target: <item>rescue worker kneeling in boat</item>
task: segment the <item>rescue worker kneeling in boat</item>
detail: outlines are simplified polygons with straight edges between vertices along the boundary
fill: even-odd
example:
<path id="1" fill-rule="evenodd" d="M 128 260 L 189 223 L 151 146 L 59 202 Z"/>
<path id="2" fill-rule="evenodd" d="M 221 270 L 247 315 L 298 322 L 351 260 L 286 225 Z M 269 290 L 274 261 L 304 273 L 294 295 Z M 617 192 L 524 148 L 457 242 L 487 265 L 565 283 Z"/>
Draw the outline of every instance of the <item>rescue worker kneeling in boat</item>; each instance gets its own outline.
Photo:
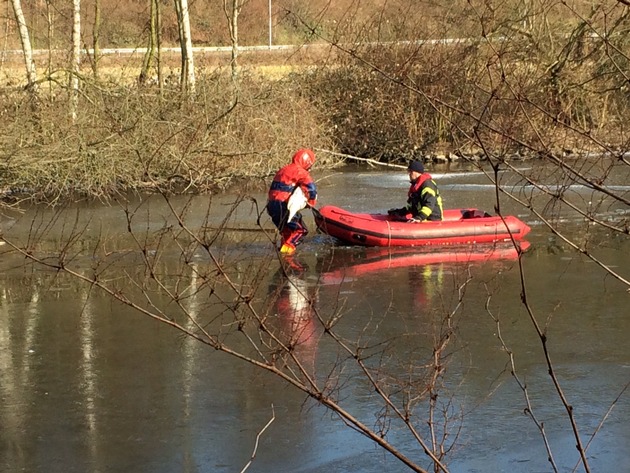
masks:
<path id="1" fill-rule="evenodd" d="M 409 222 L 442 221 L 442 200 L 437 185 L 429 173 L 424 172 L 424 167 L 421 161 L 414 160 L 410 162 L 407 168 L 411 185 L 408 194 L 407 206 L 399 209 L 392 209 L 388 210 L 388 214 L 396 219 Z"/>

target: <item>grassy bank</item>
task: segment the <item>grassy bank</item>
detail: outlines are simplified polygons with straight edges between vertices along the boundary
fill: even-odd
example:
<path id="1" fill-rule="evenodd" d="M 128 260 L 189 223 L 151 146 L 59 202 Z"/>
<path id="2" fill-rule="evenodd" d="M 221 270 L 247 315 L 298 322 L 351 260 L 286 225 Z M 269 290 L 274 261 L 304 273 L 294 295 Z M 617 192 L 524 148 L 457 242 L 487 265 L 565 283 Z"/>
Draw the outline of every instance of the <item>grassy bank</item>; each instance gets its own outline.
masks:
<path id="1" fill-rule="evenodd" d="M 49 93 L 43 89 L 37 101 L 28 94 L 14 91 L 3 95 L 3 120 L 7 125 L 1 143 L 3 152 L 1 186 L 5 193 L 28 189 L 32 198 L 49 200 L 71 196 L 105 196 L 118 192 L 160 187 L 180 191 L 210 191 L 225 188 L 238 179 L 267 176 L 286 161 L 297 146 L 330 148 L 333 144 L 324 119 L 309 101 L 286 83 L 267 83 L 254 79 L 244 79 L 238 96 L 223 73 L 201 76 L 195 97 L 184 97 L 172 86 L 159 93 L 156 87 L 118 86 L 106 85 L 102 82 L 84 82 L 78 119 L 73 123 L 70 119 L 66 92 L 60 87 Z"/>
<path id="2" fill-rule="evenodd" d="M 497 52 L 487 44 L 433 45 L 364 46 L 348 51 L 338 47 L 330 54 L 290 56 L 276 62 L 263 58 L 244 60 L 238 84 L 231 81 L 227 66 L 199 61 L 197 92 L 185 97 L 179 92 L 175 65 L 162 92 L 155 85 L 137 86 L 137 67 L 110 67 L 118 76 L 103 73 L 96 79 L 86 71 L 81 84 L 80 106 L 76 120 L 71 121 L 63 70 L 51 71 L 36 95 L 14 87 L 6 87 L 0 94 L 0 115 L 5 126 L 0 142 L 0 188 L 7 199 L 20 194 L 32 199 L 50 201 L 72 197 L 106 197 L 116 193 L 160 188 L 180 192 L 220 191 L 243 179 L 265 178 L 286 162 L 295 149 L 302 146 L 399 164 L 411 158 L 429 160 L 437 154 L 465 159 L 491 159 L 496 162 L 522 157 L 555 158 L 584 152 L 613 153 L 625 148 L 624 122 L 629 108 L 623 89 L 613 88 L 615 77 L 602 75 L 585 83 L 602 63 L 590 60 L 553 74 L 534 63 L 505 55 L 491 68 L 489 62 Z M 338 165 L 339 154 L 319 153 L 319 167 Z"/>

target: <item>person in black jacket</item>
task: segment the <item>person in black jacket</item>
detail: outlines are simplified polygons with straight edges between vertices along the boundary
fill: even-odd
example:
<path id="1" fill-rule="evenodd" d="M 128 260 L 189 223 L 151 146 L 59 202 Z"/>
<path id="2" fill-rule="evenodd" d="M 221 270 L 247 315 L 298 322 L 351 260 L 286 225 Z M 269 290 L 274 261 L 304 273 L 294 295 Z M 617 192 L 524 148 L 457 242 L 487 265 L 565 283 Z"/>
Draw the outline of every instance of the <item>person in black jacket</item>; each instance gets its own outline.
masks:
<path id="1" fill-rule="evenodd" d="M 388 214 L 399 220 L 404 220 L 409 222 L 438 221 L 442 220 L 442 200 L 437 185 L 430 174 L 424 172 L 424 167 L 421 161 L 414 160 L 410 162 L 408 168 L 409 178 L 411 185 L 408 194 L 407 206 L 399 209 L 389 209 Z"/>

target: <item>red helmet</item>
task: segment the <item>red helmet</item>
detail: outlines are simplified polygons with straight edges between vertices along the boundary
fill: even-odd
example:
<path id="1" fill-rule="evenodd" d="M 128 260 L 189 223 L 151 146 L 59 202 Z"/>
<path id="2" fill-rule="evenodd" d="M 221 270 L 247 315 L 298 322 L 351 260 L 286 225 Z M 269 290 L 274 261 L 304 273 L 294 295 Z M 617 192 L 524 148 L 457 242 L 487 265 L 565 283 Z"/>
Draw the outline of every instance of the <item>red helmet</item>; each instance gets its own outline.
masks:
<path id="1" fill-rule="evenodd" d="M 302 148 L 295 152 L 292 158 L 292 162 L 302 167 L 307 170 L 311 168 L 315 162 L 316 158 L 314 152 L 309 149 Z"/>

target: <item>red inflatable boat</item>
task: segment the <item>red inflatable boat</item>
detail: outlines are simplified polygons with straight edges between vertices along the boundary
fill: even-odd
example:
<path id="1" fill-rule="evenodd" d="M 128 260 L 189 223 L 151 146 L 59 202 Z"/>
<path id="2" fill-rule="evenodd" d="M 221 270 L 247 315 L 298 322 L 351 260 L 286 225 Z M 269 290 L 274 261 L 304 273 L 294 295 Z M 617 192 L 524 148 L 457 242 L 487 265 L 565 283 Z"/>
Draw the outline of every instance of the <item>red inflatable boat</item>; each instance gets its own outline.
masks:
<path id="1" fill-rule="evenodd" d="M 314 211 L 316 225 L 320 231 L 333 237 L 346 244 L 355 245 L 388 247 L 395 246 L 458 245 L 484 243 L 491 243 L 514 240 L 519 241 L 530 231 L 530 227 L 514 216 L 503 217 L 490 215 L 478 209 L 454 209 L 444 210 L 443 221 L 414 223 L 401 222 L 386 214 L 374 214 L 352 213 L 334 206 L 326 206 Z"/>

